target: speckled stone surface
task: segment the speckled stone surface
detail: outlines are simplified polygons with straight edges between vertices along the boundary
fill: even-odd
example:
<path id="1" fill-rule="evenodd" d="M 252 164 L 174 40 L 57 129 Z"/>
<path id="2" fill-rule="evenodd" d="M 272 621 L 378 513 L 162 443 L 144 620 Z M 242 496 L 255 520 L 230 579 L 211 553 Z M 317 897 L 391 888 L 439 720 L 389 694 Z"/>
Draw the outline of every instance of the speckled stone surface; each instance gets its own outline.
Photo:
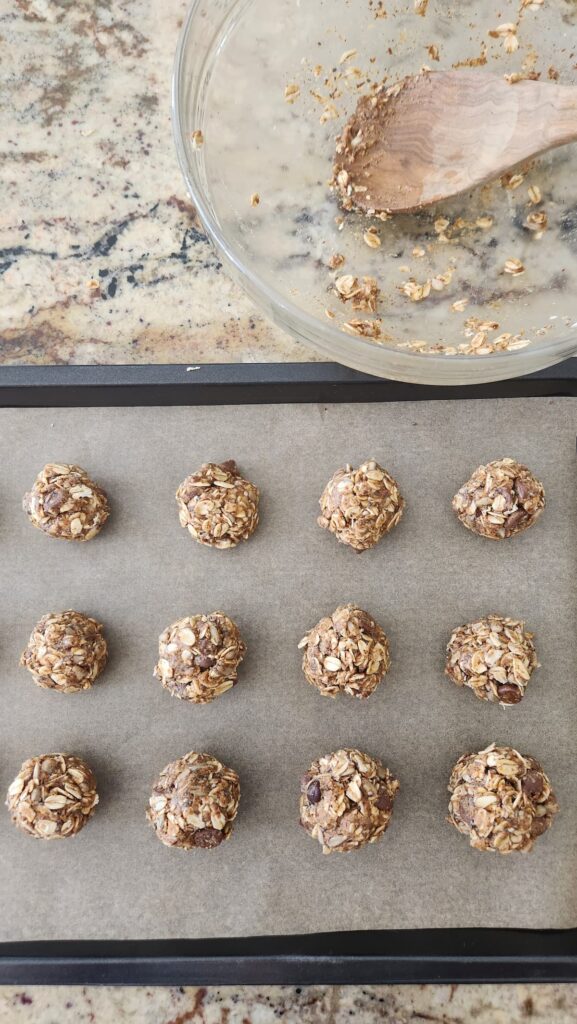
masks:
<path id="1" fill-rule="evenodd" d="M 169 95 L 173 53 L 188 0 L 0 0 L 0 185 L 0 363 L 173 363 L 302 360 L 315 358 L 264 319 L 227 276 L 199 226 L 184 187 L 172 144 Z"/>
<path id="2" fill-rule="evenodd" d="M 117 1024 L 193 1024 L 268 1024 L 280 1020 L 290 1024 L 332 1024 L 383 1022 L 398 1024 L 422 1021 L 438 1024 L 572 1024 L 577 1020 L 577 986 L 552 985 L 492 986 L 384 986 L 361 988 L 316 987 L 216 988 L 73 988 L 12 988 L 0 989 L 0 1019 L 3 1024 Z"/>

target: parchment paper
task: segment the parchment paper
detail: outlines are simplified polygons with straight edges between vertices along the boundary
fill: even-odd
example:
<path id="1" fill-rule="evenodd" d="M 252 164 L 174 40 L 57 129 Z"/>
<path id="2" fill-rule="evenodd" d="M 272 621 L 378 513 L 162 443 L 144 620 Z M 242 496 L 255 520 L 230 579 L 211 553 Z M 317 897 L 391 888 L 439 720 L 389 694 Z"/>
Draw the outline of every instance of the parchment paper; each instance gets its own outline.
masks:
<path id="1" fill-rule="evenodd" d="M 577 926 L 577 774 L 575 761 L 577 713 L 576 461 L 577 403 L 569 398 L 509 401 L 317 406 L 0 411 L 0 790 L 3 795 L 26 756 L 60 750 L 84 755 L 96 771 L 102 801 L 94 818 L 79 836 L 61 843 L 41 843 L 17 832 L 0 809 L 0 939 L 183 938 L 310 932 L 326 930 L 450 926 Z M 446 821 L 448 772 L 459 755 L 494 741 L 510 744 L 539 758 L 553 781 L 562 809 L 552 829 L 529 856 L 502 857 L 476 852 Z M 382 841 L 360 852 L 326 857 L 298 825 L 299 778 L 314 757 L 343 745 L 357 746 L 381 757 L 402 781 L 391 828 Z M 216 851 L 190 853 L 163 848 L 144 819 L 152 779 L 166 763 L 192 749 L 211 751 L 239 771 L 243 788 L 234 838 Z M 541 664 L 521 705 L 507 710 L 478 701 L 443 678 L 444 647 L 453 627 L 490 611 L 522 617 L 535 633 Z M 351 600 L 374 613 L 391 638 L 393 665 L 389 676 L 368 701 L 322 699 L 301 674 L 298 640 L 320 617 Z M 249 646 L 237 688 L 206 707 L 190 706 L 170 697 L 152 676 L 160 630 L 181 615 L 221 608 L 237 620 Z M 401 526 L 374 551 L 358 556 L 315 525 L 318 495 L 336 467 L 373 455 L 396 476 L 408 505 Z M 179 482 L 203 461 L 232 458 L 262 490 L 262 523 L 253 540 L 228 553 L 200 547 L 178 525 L 174 493 Z M 450 497 L 479 463 L 507 455 L 526 462 L 544 482 L 549 506 L 536 528 L 502 545 L 478 539 L 460 527 L 450 510 Z M 39 690 L 17 662 L 33 625 L 44 612 L 70 607 L 103 620 L 111 647 L 110 666 L 91 691 L 70 696 Z M 20 508 L 21 497 L 46 461 L 79 462 L 108 490 L 114 516 L 99 538 L 83 546 L 52 540 L 32 528 Z"/>

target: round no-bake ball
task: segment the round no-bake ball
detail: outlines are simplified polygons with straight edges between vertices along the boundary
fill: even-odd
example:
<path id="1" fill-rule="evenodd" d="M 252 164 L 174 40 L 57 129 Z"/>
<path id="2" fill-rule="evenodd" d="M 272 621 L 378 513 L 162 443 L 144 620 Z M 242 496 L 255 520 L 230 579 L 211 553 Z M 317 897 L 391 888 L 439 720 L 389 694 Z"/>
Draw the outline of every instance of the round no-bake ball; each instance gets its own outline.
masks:
<path id="1" fill-rule="evenodd" d="M 549 780 L 538 761 L 531 757 L 522 755 L 512 747 L 499 747 L 493 744 L 481 752 L 463 755 L 453 768 L 449 784 L 451 796 L 449 806 L 449 821 L 462 833 L 468 836 L 470 845 L 476 849 L 501 853 L 528 852 L 536 839 L 549 829 L 559 808 Z"/>
<path id="2" fill-rule="evenodd" d="M 189 850 L 195 848 L 212 849 L 230 838 L 240 799 L 240 784 L 238 775 L 234 770 L 225 766 L 211 754 L 191 752 L 166 766 L 155 783 L 151 794 L 147 816 L 161 842 L 168 846 L 174 846 Z"/>
<path id="3" fill-rule="evenodd" d="M 23 507 L 30 521 L 34 526 L 53 537 L 73 541 L 87 541 L 97 536 L 109 517 L 110 509 L 106 493 L 93 482 L 84 469 L 76 465 L 58 464 L 47 464 L 37 477 L 31 491 L 24 496 Z"/>
<path id="4" fill-rule="evenodd" d="M 303 648 L 303 671 L 306 678 L 324 696 L 336 697 L 340 693 L 363 699 L 373 692 L 390 667 L 389 643 L 386 634 L 369 613 L 352 604 L 337 608 L 333 614 L 322 619 L 302 640 L 298 647 Z"/>
<path id="5" fill-rule="evenodd" d="M 494 540 L 506 539 L 531 527 L 541 514 L 545 506 L 544 487 L 533 475 L 527 467 L 510 458 L 504 458 L 479 467 L 453 498 L 452 506 L 460 521 L 465 527 L 481 536 Z"/>
<path id="6" fill-rule="evenodd" d="M 198 614 L 180 619 L 164 630 L 159 639 L 159 659 L 154 671 L 165 689 L 178 698 L 200 704 L 208 703 L 234 686 L 237 681 L 237 669 L 246 652 L 246 646 L 236 624 L 222 612 L 218 611 L 206 615 Z"/>
<path id="7" fill-rule="evenodd" d="M 469 687 L 478 698 L 506 706 L 519 703 L 524 695 L 533 671 L 539 665 L 533 640 L 533 634 L 526 631 L 522 621 L 490 615 L 482 619 L 459 627 L 453 633 L 448 644 L 445 673 L 456 685 Z"/>
<path id="8" fill-rule="evenodd" d="M 26 760 L 8 790 L 7 804 L 14 824 L 23 831 L 37 838 L 46 839 L 60 839 L 69 837 L 80 831 L 91 817 L 98 802 L 95 778 L 89 766 L 78 756 L 60 753 L 50 753 Z"/>
<path id="9" fill-rule="evenodd" d="M 349 465 L 336 472 L 326 486 L 319 501 L 321 513 L 317 521 L 319 525 L 333 533 L 341 543 L 347 544 L 358 552 L 372 548 L 397 525 L 402 516 L 405 503 L 399 491 L 396 481 L 374 460 L 368 460 L 355 470 Z"/>
<path id="10" fill-rule="evenodd" d="M 35 626 L 19 663 L 31 672 L 34 680 L 41 687 L 67 693 L 88 689 L 104 668 L 107 660 L 107 643 L 102 631 L 102 626 L 96 620 L 76 611 L 71 610 L 60 613 L 51 613 L 43 616 Z"/>
<path id="11" fill-rule="evenodd" d="M 314 761 L 301 781 L 300 822 L 307 832 L 321 844 L 324 853 L 347 852 L 374 842 L 381 837 L 388 827 L 399 782 L 379 760 L 356 749 L 347 748 L 338 750 Z"/>
<path id="12" fill-rule="evenodd" d="M 254 485 L 241 476 L 234 461 L 230 460 L 221 464 L 207 463 L 181 483 L 176 494 L 181 526 L 187 529 L 193 539 L 205 545 L 223 549 L 230 548 L 247 539 L 254 533 L 259 521 L 259 491 Z"/>

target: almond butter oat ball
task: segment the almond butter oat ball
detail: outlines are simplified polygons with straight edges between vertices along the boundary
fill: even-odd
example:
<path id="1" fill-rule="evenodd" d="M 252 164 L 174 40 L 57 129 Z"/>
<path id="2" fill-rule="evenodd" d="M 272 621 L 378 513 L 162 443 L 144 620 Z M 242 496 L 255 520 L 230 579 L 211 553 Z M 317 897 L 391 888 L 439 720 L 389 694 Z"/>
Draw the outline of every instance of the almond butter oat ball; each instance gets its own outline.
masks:
<path id="1" fill-rule="evenodd" d="M 361 699 L 367 698 L 375 689 L 390 667 L 389 643 L 386 634 L 369 613 L 352 604 L 337 608 L 333 614 L 322 619 L 300 642 L 299 648 L 304 648 L 302 668 L 305 676 L 309 683 L 317 688 L 323 696 L 335 697 L 342 692 Z"/>
<path id="2" fill-rule="evenodd" d="M 37 477 L 31 491 L 24 496 L 23 507 L 31 523 L 36 527 L 51 536 L 71 541 L 87 541 L 97 536 L 109 517 L 110 509 L 106 493 L 93 482 L 84 469 L 76 465 L 60 464 L 47 464 Z"/>
<path id="3" fill-rule="evenodd" d="M 161 680 L 163 687 L 180 699 L 200 704 L 208 703 L 234 686 L 237 681 L 237 669 L 246 652 L 246 646 L 236 624 L 222 612 L 218 611 L 206 615 L 200 614 L 182 618 L 166 628 L 159 638 L 159 660 L 154 670 L 154 675 Z"/>
<path id="4" fill-rule="evenodd" d="M 532 474 L 527 467 L 510 458 L 504 458 L 479 467 L 453 498 L 452 506 L 462 524 L 468 529 L 488 539 L 497 540 L 505 539 L 525 530 L 533 525 L 545 507 L 545 498 L 543 486 Z"/>
<path id="5" fill-rule="evenodd" d="M 175 846 L 188 850 L 196 848 L 211 849 L 230 838 L 237 813 L 240 796 L 240 784 L 238 775 L 234 770 L 225 766 L 211 754 L 191 752 L 166 766 L 155 783 L 151 794 L 147 816 L 161 842 L 168 846 Z"/>
<path id="6" fill-rule="evenodd" d="M 448 788 L 451 794 L 448 820 L 462 833 L 469 837 L 470 845 L 476 849 L 501 853 L 528 852 L 532 847 L 535 839 L 549 829 L 559 808 L 549 780 L 538 761 L 529 756 L 522 755 L 511 747 L 500 747 L 493 744 L 480 752 L 463 755 L 453 768 Z"/>
<path id="7" fill-rule="evenodd" d="M 187 529 L 193 539 L 205 545 L 223 549 L 234 547 L 241 541 L 246 541 L 254 533 L 259 521 L 259 490 L 240 474 L 233 459 L 221 464 L 207 463 L 183 481 L 177 490 L 176 497 L 179 509 L 180 526 Z"/>
<path id="8" fill-rule="evenodd" d="M 348 465 L 335 473 L 324 489 L 320 499 L 321 514 L 317 521 L 321 527 L 333 533 L 341 543 L 348 544 L 358 552 L 372 548 L 397 525 L 402 516 L 405 503 L 399 492 L 397 482 L 373 459 L 363 463 L 357 470 Z"/>
<path id="9" fill-rule="evenodd" d="M 18 774 L 8 789 L 7 803 L 13 823 L 24 832 L 41 839 L 62 839 L 74 835 L 82 829 L 92 815 L 98 802 L 95 777 L 87 764 L 77 756 L 60 753 L 52 753 L 31 758 L 24 762 Z"/>
<path id="10" fill-rule="evenodd" d="M 374 842 L 384 834 L 390 822 L 399 782 L 379 760 L 356 749 L 349 748 L 338 750 L 314 761 L 301 781 L 300 822 L 307 832 L 322 845 L 323 853 L 347 852 Z"/>
<path id="11" fill-rule="evenodd" d="M 471 689 L 476 697 L 505 706 L 519 703 L 523 697 L 533 670 L 539 666 L 533 641 L 533 634 L 526 632 L 522 621 L 506 618 L 493 614 L 470 624 L 461 626 L 454 631 L 448 644 L 445 674 L 459 686 L 465 686 Z"/>
<path id="12" fill-rule="evenodd" d="M 94 619 L 72 610 L 59 613 L 51 613 L 43 616 L 35 626 L 19 663 L 31 672 L 35 682 L 41 687 L 67 693 L 88 689 L 105 667 L 108 654 L 107 643 L 102 631 L 102 625 Z"/>

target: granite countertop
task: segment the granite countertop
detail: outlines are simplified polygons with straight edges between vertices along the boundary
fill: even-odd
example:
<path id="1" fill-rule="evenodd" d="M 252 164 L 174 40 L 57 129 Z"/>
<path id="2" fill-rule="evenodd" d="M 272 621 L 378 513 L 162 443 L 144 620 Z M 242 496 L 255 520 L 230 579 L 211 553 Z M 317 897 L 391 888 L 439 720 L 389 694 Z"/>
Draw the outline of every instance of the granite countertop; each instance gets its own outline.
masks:
<path id="1" fill-rule="evenodd" d="M 281 1020 L 289 1024 L 373 1024 L 413 1024 L 420 1021 L 429 1024 L 555 1024 L 573 1024 L 577 1018 L 577 986 L 550 985 L 442 986 L 307 987 L 197 988 L 75 988 L 12 988 L 0 989 L 0 1020 L 5 1024 L 112 1024 L 265 1024 Z"/>
<path id="2" fill-rule="evenodd" d="M 187 196 L 172 143 L 170 113 L 170 78 L 176 41 L 188 0 L 5 0 L 0 3 L 1 66 L 0 71 L 0 171 L 2 187 L 0 214 L 0 363 L 164 363 L 304 360 L 315 357 L 263 318 L 227 276 L 200 227 Z"/>
<path id="3" fill-rule="evenodd" d="M 226 275 L 202 231 L 186 195 L 172 145 L 169 104 L 169 84 L 174 46 L 188 0 L 0 0 L 1 81 L 0 98 L 0 171 L 3 191 L 0 212 L 0 364 L 275 361 L 313 359 L 313 355 L 263 318 Z M 281 1019 L 291 1022 L 389 1021 L 395 1024 L 421 1020 L 442 1024 L 514 1024 L 530 1020 L 561 1024 L 577 1020 L 577 986 L 472 986 L 341 988 L 112 989 L 6 987 L 0 990 L 1 1024 L 114 1024 L 185 1024 L 189 1022 L 255 1024 Z"/>

